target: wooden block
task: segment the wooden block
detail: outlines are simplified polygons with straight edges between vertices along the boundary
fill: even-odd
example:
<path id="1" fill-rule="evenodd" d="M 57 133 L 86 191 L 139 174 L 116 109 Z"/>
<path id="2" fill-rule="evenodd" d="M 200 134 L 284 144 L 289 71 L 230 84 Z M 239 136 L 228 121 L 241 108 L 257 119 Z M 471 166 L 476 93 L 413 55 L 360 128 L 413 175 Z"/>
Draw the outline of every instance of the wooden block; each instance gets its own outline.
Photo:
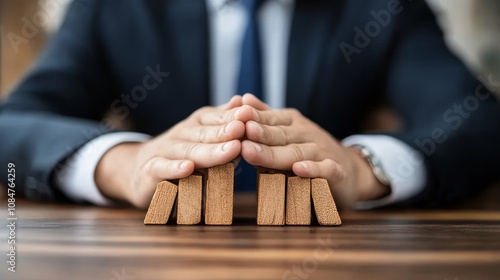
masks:
<path id="1" fill-rule="evenodd" d="M 286 197 L 286 225 L 310 225 L 311 221 L 311 193 L 310 180 L 309 178 L 295 177 L 289 177 L 288 180 Z"/>
<path id="2" fill-rule="evenodd" d="M 203 183 L 201 175 L 192 175 L 190 176 L 179 180 L 178 192 L 177 213 L 177 224 L 186 225 L 193 225 L 197 224 L 201 222 L 202 200 L 202 189 Z"/>
<path id="3" fill-rule="evenodd" d="M 208 168 L 205 196 L 205 224 L 210 225 L 231 225 L 233 216 L 234 168 L 234 163 L 228 163 L 223 165 Z"/>
<path id="4" fill-rule="evenodd" d="M 311 180 L 311 191 L 314 209 L 319 225 L 341 225 L 341 220 L 338 212 L 332 195 L 327 181 L 326 179 L 317 178 Z"/>
<path id="5" fill-rule="evenodd" d="M 155 192 L 152 199 L 146 215 L 144 220 L 144 224 L 166 224 L 170 216 L 177 194 L 178 186 L 170 182 L 166 181 L 163 181 L 158 184 Z"/>
<path id="6" fill-rule="evenodd" d="M 265 174 L 259 173 L 258 177 L 257 196 L 258 197 L 257 202 L 257 225 L 284 225 L 285 221 L 285 197 L 286 175 L 277 173 L 275 174 Z"/>

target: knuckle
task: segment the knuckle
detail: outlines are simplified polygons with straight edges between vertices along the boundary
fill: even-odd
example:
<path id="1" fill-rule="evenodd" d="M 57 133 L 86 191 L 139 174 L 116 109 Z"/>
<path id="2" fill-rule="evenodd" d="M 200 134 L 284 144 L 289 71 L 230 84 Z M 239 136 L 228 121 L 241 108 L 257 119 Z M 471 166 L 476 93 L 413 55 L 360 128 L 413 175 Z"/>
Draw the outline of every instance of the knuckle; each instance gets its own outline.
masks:
<path id="1" fill-rule="evenodd" d="M 300 111 L 298 109 L 294 108 L 290 108 L 286 109 L 286 112 L 291 115 L 294 116 L 298 116 L 302 115 Z"/>
<path id="2" fill-rule="evenodd" d="M 326 162 L 328 166 L 331 177 L 333 177 L 337 180 L 343 180 L 346 176 L 346 172 L 344 168 L 336 161 L 331 159 L 327 159 Z"/>
<path id="3" fill-rule="evenodd" d="M 208 106 L 204 106 L 206 107 L 202 107 L 194 111 L 190 116 L 190 118 L 192 117 L 197 119 L 201 118 L 199 117 L 208 110 Z"/>
<path id="4" fill-rule="evenodd" d="M 184 143 L 180 146 L 181 150 L 183 150 L 184 159 L 191 159 L 195 152 L 195 150 L 196 144 Z"/>
<path id="5" fill-rule="evenodd" d="M 195 111 L 195 113 L 204 113 L 209 111 L 213 108 L 210 106 L 204 106 Z"/>
<path id="6" fill-rule="evenodd" d="M 205 143 L 208 141 L 207 137 L 208 139 L 207 133 L 208 135 L 207 129 L 208 131 L 207 127 L 201 127 L 199 131 L 199 142 L 204 143 Z"/>
<path id="7" fill-rule="evenodd" d="M 224 138 L 226 127 L 229 125 L 227 124 L 222 126 L 220 126 L 217 130 L 217 134 L 216 132 L 217 138 L 216 140 L 220 140 Z"/>
<path id="8" fill-rule="evenodd" d="M 302 150 L 297 144 L 294 144 L 290 145 L 290 146 L 293 158 L 295 162 L 302 161 L 303 159 L 303 155 Z"/>
<path id="9" fill-rule="evenodd" d="M 291 143 L 290 138 L 286 130 L 285 126 L 280 125 L 279 127 L 278 125 L 278 131 L 281 135 L 280 136 L 282 140 L 282 144 L 285 145 L 289 145 Z"/>
<path id="10" fill-rule="evenodd" d="M 224 112 L 216 112 L 214 117 L 216 125 L 217 124 L 224 124 L 230 119 L 231 119 L 234 114 L 234 113 L 230 111 L 226 111 Z"/>
<path id="11" fill-rule="evenodd" d="M 226 118 L 230 120 L 235 120 L 236 118 L 236 113 L 237 113 L 239 108 L 234 108 L 224 113 L 225 116 L 226 114 Z"/>
<path id="12" fill-rule="evenodd" d="M 140 176 L 142 180 L 141 181 L 146 179 L 152 177 L 154 173 L 155 165 L 157 164 L 158 160 L 157 156 L 147 161 L 146 163 L 140 171 Z"/>
<path id="13" fill-rule="evenodd" d="M 276 151 L 273 149 L 269 149 L 268 155 L 267 153 L 270 162 L 276 162 L 278 161 L 278 157 Z"/>
<path id="14" fill-rule="evenodd" d="M 224 145 L 224 143 L 222 143 L 215 145 L 211 145 L 209 149 L 208 148 L 209 157 L 212 159 L 214 159 L 216 156 L 218 150 L 220 146 Z"/>
<path id="15" fill-rule="evenodd" d="M 203 107 L 202 107 L 192 113 L 190 117 L 187 119 L 192 119 L 196 120 L 196 122 L 200 124 L 206 121 L 207 117 L 209 113 L 213 112 L 213 107 L 207 106 Z"/>
<path id="16" fill-rule="evenodd" d="M 270 128 L 266 128 L 259 124 L 256 124 L 262 127 L 263 127 L 263 132 L 262 136 L 264 141 L 271 144 L 275 143 L 276 139 L 275 134 Z"/>
<path id="17" fill-rule="evenodd" d="M 224 125 L 222 125 L 217 128 L 217 132 L 215 132 L 215 136 L 213 137 L 216 139 L 212 139 L 212 142 L 219 142 L 227 140 L 232 134 L 234 132 L 229 129 L 229 126 L 231 122 L 228 123 Z"/>

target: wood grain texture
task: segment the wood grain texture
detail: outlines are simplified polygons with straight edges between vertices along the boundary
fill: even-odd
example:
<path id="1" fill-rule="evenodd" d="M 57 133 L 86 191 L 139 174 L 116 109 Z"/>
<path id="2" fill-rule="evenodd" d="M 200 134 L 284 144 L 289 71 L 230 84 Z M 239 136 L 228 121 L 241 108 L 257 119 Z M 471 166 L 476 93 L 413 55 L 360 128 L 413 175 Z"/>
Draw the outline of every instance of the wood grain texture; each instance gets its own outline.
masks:
<path id="1" fill-rule="evenodd" d="M 166 224 L 170 216 L 177 194 L 178 186 L 170 182 L 166 181 L 163 181 L 158 184 L 155 192 L 152 199 L 146 215 L 144 219 L 144 224 Z"/>
<path id="2" fill-rule="evenodd" d="M 320 225 L 341 225 L 341 220 L 334 201 L 330 188 L 326 179 L 316 178 L 311 180 L 311 193 L 313 205 L 317 220 Z"/>
<path id="3" fill-rule="evenodd" d="M 278 173 L 274 174 L 265 174 L 259 173 L 258 177 L 257 196 L 257 225 L 284 225 L 285 221 L 285 198 L 286 176 Z"/>
<path id="4" fill-rule="evenodd" d="M 201 175 L 192 175 L 190 176 L 179 180 L 178 192 L 177 213 L 177 224 L 184 225 L 193 225 L 197 224 L 201 222 L 202 204 L 202 195 L 203 179 Z"/>
<path id="5" fill-rule="evenodd" d="M 231 225 L 233 217 L 234 170 L 234 163 L 228 163 L 223 165 L 208 168 L 205 196 L 205 224 L 210 225 Z"/>
<path id="6" fill-rule="evenodd" d="M 93 279 L 177 279 L 224 279 L 228 280 L 247 279 L 373 279 L 377 280 L 426 279 L 452 280 L 477 279 L 497 279 L 500 274 L 500 210 L 408 210 L 342 211 L 342 227 L 307 226 L 303 227 L 268 227 L 256 225 L 256 198 L 254 193 L 244 197 L 235 193 L 234 225 L 226 227 L 200 225 L 190 226 L 146 226 L 142 224 L 145 211 L 140 209 L 30 202 L 16 197 L 18 247 L 16 254 L 19 259 L 16 273 L 7 272 L 7 262 L 0 271 L 0 279 L 17 280 L 62 279 L 82 280 Z M 0 228 L 0 233 L 6 245 L 9 228 L 5 226 L 8 211 L 0 211 L 0 217 L 5 223 Z M 7 200 L 0 200 L 0 209 L 7 209 Z M 5 245 L 3 254 L 8 253 Z"/>
<path id="7" fill-rule="evenodd" d="M 311 221 L 311 195 L 310 180 L 309 178 L 295 177 L 288 177 L 287 183 L 286 198 L 286 225 L 310 225 Z"/>

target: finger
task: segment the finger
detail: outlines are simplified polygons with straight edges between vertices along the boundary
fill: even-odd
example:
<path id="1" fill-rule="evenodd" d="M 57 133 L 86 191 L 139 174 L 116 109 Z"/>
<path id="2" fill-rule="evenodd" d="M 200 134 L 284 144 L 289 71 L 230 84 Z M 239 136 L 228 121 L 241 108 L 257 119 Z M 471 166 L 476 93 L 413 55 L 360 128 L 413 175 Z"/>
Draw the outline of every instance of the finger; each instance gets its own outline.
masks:
<path id="1" fill-rule="evenodd" d="M 230 141 L 216 144 L 195 143 L 183 141 L 175 141 L 169 142 L 169 145 L 161 153 L 162 156 L 170 159 L 179 160 L 187 160 L 191 161 L 195 164 L 195 168 L 205 168 L 226 163 L 233 160 L 240 154 L 241 148 L 241 142 L 237 140 Z"/>
<path id="2" fill-rule="evenodd" d="M 237 107 L 227 110 L 218 109 L 216 110 L 209 110 L 199 111 L 196 116 L 198 123 L 202 125 L 223 125 L 227 124 L 232 121 L 237 120 L 236 116 L 241 108 L 242 107 Z"/>
<path id="3" fill-rule="evenodd" d="M 259 144 L 248 140 L 242 141 L 241 153 L 242 157 L 250 164 L 267 168 L 285 170 L 291 170 L 294 163 L 296 162 L 308 160 L 316 160 L 318 156 L 318 147 L 312 143 L 292 144 L 285 146 L 268 146 L 263 144 Z"/>
<path id="4" fill-rule="evenodd" d="M 147 175 L 152 178 L 156 181 L 166 180 L 170 180 L 182 178 L 189 176 L 194 170 L 194 162 L 187 160 L 172 160 L 161 157 L 154 157 L 146 163 L 144 168 Z"/>
<path id="5" fill-rule="evenodd" d="M 294 118 L 296 118 L 298 114 L 298 111 L 294 109 L 284 109 L 283 110 L 279 110 L 257 111 L 257 118 L 255 121 L 261 124 L 266 125 L 272 126 L 281 125 L 287 126 L 292 125 Z"/>
<path id="6" fill-rule="evenodd" d="M 322 178 L 327 179 L 334 198 L 338 208 L 348 208 L 353 205 L 354 202 L 358 200 L 355 188 L 350 188 L 345 185 L 347 177 L 345 169 L 335 161 L 330 159 L 326 159 L 321 161 L 306 161 L 298 162 L 293 164 L 293 172 L 298 176 L 312 178 Z"/>
<path id="7" fill-rule="evenodd" d="M 197 115 L 198 121 L 201 125 L 223 125 L 235 120 L 243 122 L 250 120 L 259 120 L 258 110 L 250 106 L 246 105 L 242 105 L 241 107 L 234 108 L 227 110 L 208 110 L 199 111 Z"/>
<path id="8" fill-rule="evenodd" d="M 271 108 L 270 107 L 252 94 L 251 93 L 247 93 L 242 96 L 242 105 L 247 105 L 252 107 L 258 110 L 268 110 Z"/>
<path id="9" fill-rule="evenodd" d="M 303 161 L 294 163 L 292 167 L 293 172 L 298 176 L 302 177 L 315 178 L 323 178 L 333 182 L 337 181 L 341 181 L 345 177 L 344 170 L 336 161 L 330 159 L 326 159 L 321 161 Z"/>
<path id="10" fill-rule="evenodd" d="M 243 105 L 234 112 L 234 118 L 245 123 L 249 121 L 254 121 L 266 125 L 291 125 L 293 120 L 293 116 L 290 110 L 274 110 L 260 111 L 248 105 Z"/>
<path id="11" fill-rule="evenodd" d="M 248 140 L 255 142 L 264 144 L 270 146 L 285 146 L 294 143 L 302 143 L 306 142 L 306 135 L 295 129 L 290 129 L 290 126 L 274 126 L 262 125 L 254 121 L 248 121 L 245 125 L 245 134 Z"/>
<path id="12" fill-rule="evenodd" d="M 224 110 L 227 110 L 242 106 L 242 96 L 238 95 L 236 95 L 232 97 L 229 102 L 223 105 L 222 105 L 218 107 Z"/>
<path id="13" fill-rule="evenodd" d="M 131 196 L 128 200 L 131 204 L 138 208 L 147 209 L 158 183 L 164 180 L 173 180 L 186 177 L 192 174 L 194 170 L 194 163 L 186 160 L 171 160 L 161 157 L 154 157 L 146 162 L 144 166 L 141 169 L 141 174 L 137 181 L 136 188 L 128 192 Z"/>
<path id="14" fill-rule="evenodd" d="M 225 125 L 221 125 L 209 126 L 204 125 L 191 128 L 180 129 L 173 135 L 174 139 L 197 143 L 217 143 L 226 142 L 231 140 L 240 139 L 244 137 L 245 133 L 245 124 L 239 121 L 233 121 Z"/>

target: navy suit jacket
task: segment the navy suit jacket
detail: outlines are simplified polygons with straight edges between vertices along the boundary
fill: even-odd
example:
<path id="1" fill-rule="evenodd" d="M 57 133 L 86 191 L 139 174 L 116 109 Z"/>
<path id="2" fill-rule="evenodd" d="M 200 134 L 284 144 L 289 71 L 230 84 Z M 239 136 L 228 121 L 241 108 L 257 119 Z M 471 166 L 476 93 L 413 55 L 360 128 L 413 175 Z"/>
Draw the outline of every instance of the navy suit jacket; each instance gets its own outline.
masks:
<path id="1" fill-rule="evenodd" d="M 360 132 L 363 120 L 375 105 L 385 101 L 398 112 L 404 123 L 400 131 L 388 133 L 424 153 L 428 177 L 424 192 L 403 204 L 425 206 L 445 205 L 467 197 L 499 178 L 500 154 L 500 112 L 498 102 L 446 47 L 434 16 L 423 1 L 402 0 L 399 6 L 388 0 L 358 1 L 296 0 L 288 52 L 286 87 L 286 105 L 297 109 L 339 139 Z M 53 179 L 66 158 L 87 142 L 100 135 L 111 132 L 100 120 L 107 111 L 115 112 L 120 118 L 132 121 L 137 131 L 153 135 L 159 134 L 186 117 L 195 110 L 208 104 L 210 94 L 209 37 L 206 6 L 204 0 L 154 0 L 148 1 L 76 0 L 71 6 L 64 24 L 48 45 L 34 67 L 0 108 L 0 166 L 6 168 L 8 161 L 16 164 L 18 189 L 31 199 L 60 199 L 65 197 L 53 186 Z M 0 172 L 0 182 L 7 184 L 6 172 Z M 384 11 L 390 11 L 390 20 Z"/>

